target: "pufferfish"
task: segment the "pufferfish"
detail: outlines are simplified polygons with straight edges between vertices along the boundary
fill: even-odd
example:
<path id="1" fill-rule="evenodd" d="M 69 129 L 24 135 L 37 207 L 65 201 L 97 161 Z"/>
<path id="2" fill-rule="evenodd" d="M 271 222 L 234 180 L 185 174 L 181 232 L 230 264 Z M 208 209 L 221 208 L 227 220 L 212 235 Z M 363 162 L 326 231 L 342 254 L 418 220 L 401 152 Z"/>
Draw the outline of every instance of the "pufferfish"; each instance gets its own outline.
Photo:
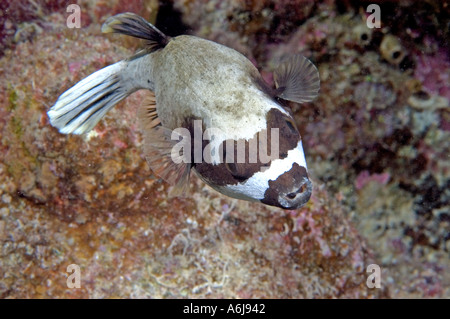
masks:
<path id="1" fill-rule="evenodd" d="M 62 133 L 84 134 L 90 131 L 111 108 L 137 90 L 146 89 L 152 92 L 152 97 L 138 109 L 138 116 L 143 132 L 145 157 L 153 172 L 182 192 L 188 184 L 191 170 L 195 171 L 203 181 L 219 192 L 234 198 L 260 202 L 285 209 L 295 209 L 303 206 L 311 196 L 312 184 L 308 177 L 301 136 L 294 121 L 292 112 L 285 101 L 301 103 L 311 101 L 318 95 L 320 81 L 317 68 L 306 58 L 298 54 L 283 60 L 274 72 L 275 89 L 267 85 L 255 66 L 242 54 L 226 46 L 194 36 L 184 35 L 173 37 L 167 36 L 143 18 L 133 13 L 123 13 L 108 18 L 102 27 L 102 32 L 123 34 L 145 40 L 145 48 L 133 56 L 104 68 L 90 75 L 62 94 L 48 112 L 50 123 Z M 262 160 L 260 151 L 270 152 L 271 156 Z"/>

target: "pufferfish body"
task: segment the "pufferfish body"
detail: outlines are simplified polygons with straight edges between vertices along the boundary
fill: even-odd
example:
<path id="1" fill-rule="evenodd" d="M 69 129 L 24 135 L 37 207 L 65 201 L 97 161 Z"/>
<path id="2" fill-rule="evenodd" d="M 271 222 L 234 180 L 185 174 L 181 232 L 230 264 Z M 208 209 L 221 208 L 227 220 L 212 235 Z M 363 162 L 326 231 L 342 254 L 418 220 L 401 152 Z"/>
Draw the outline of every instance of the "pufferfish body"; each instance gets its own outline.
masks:
<path id="1" fill-rule="evenodd" d="M 307 167 L 302 146 L 302 140 L 289 109 L 282 105 L 284 99 L 301 103 L 313 100 L 318 94 L 320 83 L 317 69 L 309 60 L 300 55 L 295 55 L 282 61 L 274 74 L 276 88 L 269 87 L 264 81 L 255 66 L 241 53 L 220 44 L 193 36 L 183 35 L 170 38 L 140 16 L 132 13 L 124 13 L 108 18 L 102 28 L 102 32 L 123 34 L 146 40 L 146 47 L 134 56 L 104 68 L 92 74 L 61 95 L 48 112 L 50 123 L 62 133 L 82 134 L 89 132 L 108 111 L 127 96 L 140 89 L 146 89 L 153 92 L 152 98 L 139 108 L 137 115 L 143 131 L 145 156 L 150 167 L 154 173 L 174 186 L 178 193 L 184 191 L 189 183 L 190 170 L 194 170 L 203 181 L 218 191 L 231 197 L 263 203 L 287 209 L 294 209 L 303 206 L 311 197 L 312 185 L 307 174 Z"/>

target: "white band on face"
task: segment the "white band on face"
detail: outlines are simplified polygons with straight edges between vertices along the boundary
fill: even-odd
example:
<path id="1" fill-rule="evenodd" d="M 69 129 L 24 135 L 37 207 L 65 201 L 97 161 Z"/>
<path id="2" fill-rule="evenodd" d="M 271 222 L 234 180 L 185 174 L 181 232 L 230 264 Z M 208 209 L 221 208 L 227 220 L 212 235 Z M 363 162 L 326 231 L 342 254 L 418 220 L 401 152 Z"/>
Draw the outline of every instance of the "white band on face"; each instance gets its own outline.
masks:
<path id="1" fill-rule="evenodd" d="M 270 167 L 264 171 L 255 173 L 255 174 L 243 183 L 218 187 L 222 193 L 229 194 L 234 197 L 250 200 L 260 200 L 264 199 L 265 193 L 269 186 L 269 180 L 275 180 L 280 176 L 291 169 L 294 163 L 297 163 L 298 165 L 307 169 L 304 153 L 301 140 L 299 141 L 296 148 L 288 151 L 288 156 L 283 159 L 277 159 L 271 162 Z"/>

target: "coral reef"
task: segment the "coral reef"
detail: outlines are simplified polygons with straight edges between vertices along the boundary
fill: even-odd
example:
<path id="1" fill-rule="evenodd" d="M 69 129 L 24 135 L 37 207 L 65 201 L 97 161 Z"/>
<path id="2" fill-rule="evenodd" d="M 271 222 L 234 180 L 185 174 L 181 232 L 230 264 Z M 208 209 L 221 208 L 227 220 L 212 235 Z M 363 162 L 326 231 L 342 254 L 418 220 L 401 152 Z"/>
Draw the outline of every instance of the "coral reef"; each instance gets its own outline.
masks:
<path id="1" fill-rule="evenodd" d="M 134 95 L 119 106 L 87 137 L 61 135 L 49 125 L 45 112 L 60 90 L 102 66 L 132 54 L 100 35 L 91 35 L 87 31 L 75 37 L 64 35 L 64 45 L 55 40 L 60 34 L 41 37 L 36 42 L 18 44 L 14 55 L 3 58 L 0 65 L 4 76 L 10 80 L 2 86 L 2 104 L 6 105 L 2 125 L 1 207 L 2 273 L 1 297 L 201 297 L 334 297 L 338 296 L 357 297 L 377 296 L 380 292 L 366 288 L 365 265 L 372 263 L 369 251 L 354 228 L 345 217 L 342 207 L 323 189 L 317 188 L 308 208 L 298 211 L 282 211 L 225 197 L 210 189 L 197 179 L 193 177 L 192 198 L 168 199 L 168 186 L 152 176 L 141 156 L 141 140 L 135 115 L 137 105 L 142 101 L 144 93 Z M 71 290 L 66 287 L 66 267 L 73 263 L 81 265 L 83 288 Z M 38 72 L 31 66 L 45 66 L 45 72 Z M 29 71 L 24 73 L 17 72 L 19 67 Z M 26 62 L 13 63 L 16 59 Z"/>
<path id="2" fill-rule="evenodd" d="M 393 285 L 392 290 L 402 296 L 448 296 L 450 279 L 446 274 L 449 264 L 450 225 L 448 220 L 450 204 L 449 192 L 450 178 L 448 155 L 450 149 L 448 124 L 449 108 L 448 90 L 450 86 L 447 79 L 450 73 L 448 52 L 438 32 L 427 37 L 415 36 L 414 41 L 398 29 L 398 22 L 383 20 L 385 26 L 364 36 L 364 42 L 356 41 L 360 35 L 361 14 L 356 13 L 327 18 L 312 16 L 292 36 L 288 44 L 279 44 L 271 52 L 272 60 L 289 52 L 306 52 L 318 63 L 322 81 L 321 94 L 311 107 L 303 107 L 296 112 L 299 127 L 303 128 L 310 170 L 332 190 L 343 197 L 360 232 L 370 243 L 383 266 L 395 273 L 393 281 L 402 283 L 403 291 Z M 431 273 L 433 289 L 423 284 L 408 287 L 406 265 L 414 265 L 408 268 L 411 273 L 422 272 Z M 395 8 L 407 15 L 408 10 L 414 10 L 419 18 L 427 10 L 438 19 L 444 8 L 434 9 L 421 4 L 410 8 L 400 7 Z M 351 30 L 356 31 L 358 36 L 351 36 Z M 419 275 L 418 281 L 427 281 Z M 315 32 L 320 34 L 308 38 Z M 448 18 L 441 23 L 448 24 Z"/>
<path id="3" fill-rule="evenodd" d="M 67 29 L 65 1 L 18 1 L 11 7 L 0 7 L 0 77 L 0 298 L 80 298 L 129 297 L 174 298 L 194 297 L 239 298 L 317 298 L 450 297 L 450 179 L 448 154 L 450 149 L 449 84 L 450 64 L 447 44 L 450 9 L 438 1 L 416 2 L 378 2 L 382 9 L 382 29 L 368 29 L 365 23 L 367 2 L 347 1 L 216 1 L 178 0 L 161 3 L 157 1 L 77 1 L 82 9 L 82 29 Z M 147 93 L 137 92 L 115 108 L 86 136 L 63 136 L 49 125 L 46 112 L 64 90 L 94 71 L 131 55 L 141 43 L 122 37 L 101 35 L 99 26 L 109 15 L 132 10 L 157 23 L 161 29 L 182 30 L 234 47 L 254 61 L 268 82 L 272 81 L 270 72 L 282 56 L 300 52 L 315 62 L 321 74 L 321 92 L 317 101 L 301 106 L 291 103 L 303 139 L 308 163 L 315 186 L 311 201 L 299 211 L 286 211 L 232 199 L 214 192 L 194 176 L 188 198 L 168 198 L 168 185 L 153 176 L 142 157 L 142 143 L 135 112 Z M 382 289 L 368 289 L 366 267 L 374 262 L 382 267 Z M 78 264 L 81 268 L 81 289 L 67 289 L 67 265 Z"/>

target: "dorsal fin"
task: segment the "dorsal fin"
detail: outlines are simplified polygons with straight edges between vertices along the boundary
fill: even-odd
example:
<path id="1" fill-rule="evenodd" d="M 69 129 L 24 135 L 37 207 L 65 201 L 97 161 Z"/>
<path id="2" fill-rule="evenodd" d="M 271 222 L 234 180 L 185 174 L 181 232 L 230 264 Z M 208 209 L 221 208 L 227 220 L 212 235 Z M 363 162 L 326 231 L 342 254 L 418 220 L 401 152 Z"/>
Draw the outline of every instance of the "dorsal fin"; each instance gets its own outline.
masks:
<path id="1" fill-rule="evenodd" d="M 309 102 L 313 100 L 317 97 L 320 86 L 319 72 L 312 62 L 300 54 L 291 56 L 281 62 L 274 74 L 274 79 L 276 87 L 277 96 L 283 99 L 299 103 Z"/>
<path id="2" fill-rule="evenodd" d="M 153 51 L 165 47 L 171 38 L 167 36 L 147 21 L 142 17 L 136 14 L 130 12 L 126 12 L 108 18 L 103 25 L 101 29 L 103 33 L 117 33 L 126 35 L 146 40 L 146 45 Z"/>

